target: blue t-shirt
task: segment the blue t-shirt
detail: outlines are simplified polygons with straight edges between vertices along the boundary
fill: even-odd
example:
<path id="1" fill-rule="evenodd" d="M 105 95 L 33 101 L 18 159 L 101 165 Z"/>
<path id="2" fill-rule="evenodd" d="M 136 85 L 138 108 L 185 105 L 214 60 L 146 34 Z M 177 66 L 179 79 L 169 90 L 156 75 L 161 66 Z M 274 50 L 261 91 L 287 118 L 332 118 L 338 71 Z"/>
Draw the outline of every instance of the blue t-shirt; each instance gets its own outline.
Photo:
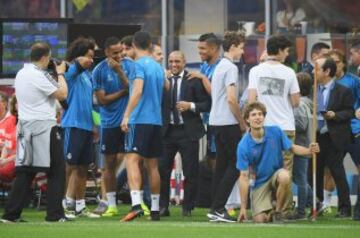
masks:
<path id="1" fill-rule="evenodd" d="M 219 63 L 221 59 L 219 57 L 214 64 L 208 64 L 207 62 L 203 62 L 200 66 L 200 73 L 204 75 L 208 78 L 210 82 L 212 81 L 212 77 L 215 69 L 218 64 Z M 203 113 L 203 122 L 206 124 L 208 124 L 209 118 L 209 114 L 210 113 L 207 112 Z"/>
<path id="2" fill-rule="evenodd" d="M 215 68 L 220 61 L 221 60 L 219 57 L 219 60 L 218 58 L 214 64 L 208 64 L 207 62 L 203 62 L 200 66 L 200 73 L 204 74 L 210 81 L 211 83 L 212 78 Z"/>
<path id="3" fill-rule="evenodd" d="M 288 138 L 284 132 L 277 126 L 264 126 L 264 136 L 262 142 L 257 142 L 254 140 L 249 132 L 245 134 L 239 143 L 237 149 L 237 169 L 241 171 L 250 170 L 249 167 L 251 167 L 252 172 L 250 173 L 255 173 L 256 177 L 254 188 L 258 187 L 265 183 L 275 172 L 283 167 L 283 157 L 282 152 L 291 149 L 292 143 Z"/>
<path id="4" fill-rule="evenodd" d="M 114 93 L 119 91 L 125 88 L 115 71 L 111 69 L 106 59 L 97 65 L 93 71 L 93 87 L 94 91 L 100 90 L 104 90 L 106 95 Z M 119 127 L 123 117 L 124 112 L 126 108 L 128 100 L 128 96 L 124 96 L 106 105 L 100 105 L 101 125 L 102 128 L 110 128 Z M 133 61 L 125 58 L 122 62 L 122 66 L 125 74 L 126 74 L 130 81 L 132 76 L 134 78 L 135 67 Z"/>
<path id="5" fill-rule="evenodd" d="M 136 70 L 136 74 L 135 79 L 143 80 L 143 89 L 141 97 L 137 105 L 132 112 L 129 119 L 129 124 L 141 124 L 162 125 L 161 106 L 165 75 L 164 71 L 159 63 L 158 64 L 155 60 L 148 56 L 144 56 L 137 60 L 135 66 Z M 133 89 L 134 80 L 129 80 L 130 86 L 130 96 Z"/>
<path id="6" fill-rule="evenodd" d="M 61 123 L 61 127 L 73 127 L 90 131 L 92 131 L 93 127 L 92 112 L 92 80 L 90 71 L 81 69 L 80 65 L 73 63 L 75 64 L 71 64 L 68 70 L 64 76 L 66 80 L 68 88 L 68 95 L 67 100 L 68 108 L 64 112 L 62 116 Z"/>
<path id="7" fill-rule="evenodd" d="M 348 88 L 352 91 L 354 98 L 355 102 L 354 103 L 354 109 L 357 110 L 360 106 L 360 78 L 355 75 L 350 73 L 346 73 L 342 78 L 336 81 L 338 83 Z M 360 133 L 360 120 L 356 118 L 351 119 L 351 123 L 352 133 L 356 134 Z"/>

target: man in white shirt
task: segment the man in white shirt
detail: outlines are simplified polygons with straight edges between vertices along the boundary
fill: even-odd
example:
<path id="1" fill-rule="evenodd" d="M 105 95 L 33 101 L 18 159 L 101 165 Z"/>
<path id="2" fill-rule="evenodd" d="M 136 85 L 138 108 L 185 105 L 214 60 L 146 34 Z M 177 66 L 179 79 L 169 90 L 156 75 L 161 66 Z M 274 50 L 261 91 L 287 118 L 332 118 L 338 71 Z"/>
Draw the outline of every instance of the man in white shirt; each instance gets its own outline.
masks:
<path id="1" fill-rule="evenodd" d="M 64 76 L 65 70 L 65 62 L 56 67 L 58 78 L 57 82 L 46 70 L 50 61 L 51 53 L 49 45 L 45 43 L 35 43 L 31 48 L 31 52 L 30 57 L 31 63 L 27 64 L 17 73 L 15 81 L 15 89 L 18 102 L 19 121 L 17 127 L 17 140 L 16 177 L 12 189 L 11 194 L 2 217 L 1 222 L 10 223 L 21 221 L 21 213 L 24 206 L 28 190 L 37 172 L 47 172 L 48 181 L 47 196 L 47 214 L 45 220 L 51 222 L 63 222 L 67 220 L 64 215 L 64 211 L 61 203 L 65 185 L 65 163 L 63 155 L 63 148 L 60 131 L 57 126 L 56 117 L 56 100 L 66 100 L 68 91 Z"/>
<path id="2" fill-rule="evenodd" d="M 236 220 L 229 216 L 229 215 L 224 207 L 228 198 L 239 175 L 239 173 L 236 168 L 236 151 L 237 145 L 246 126 L 242 117 L 239 104 L 238 81 L 238 69 L 234 62 L 240 59 L 244 51 L 245 38 L 237 33 L 233 32 L 227 32 L 224 37 L 223 46 L 224 52 L 224 56 L 220 61 L 215 69 L 212 80 L 211 87 L 211 91 L 212 105 L 210 113 L 209 124 L 213 127 L 214 131 L 216 147 L 216 160 L 215 173 L 213 177 L 212 194 L 212 203 L 210 211 L 207 215 L 210 221 L 235 222 Z"/>
<path id="3" fill-rule="evenodd" d="M 293 108 L 298 106 L 300 101 L 300 91 L 296 75 L 293 69 L 284 65 L 283 63 L 289 54 L 289 50 L 291 43 L 285 36 L 277 35 L 269 38 L 267 42 L 267 50 L 268 56 L 264 62 L 252 68 L 249 73 L 248 100 L 251 103 L 257 100 L 265 105 L 268 110 L 267 116 L 265 120 L 265 125 L 270 126 L 277 125 L 284 131 L 292 142 L 294 142 L 295 136 L 295 124 Z M 290 173 L 292 176 L 293 158 L 293 153 L 287 150 L 284 154 L 284 166 Z M 292 201 L 292 195 L 289 193 L 288 204 L 289 208 Z"/>

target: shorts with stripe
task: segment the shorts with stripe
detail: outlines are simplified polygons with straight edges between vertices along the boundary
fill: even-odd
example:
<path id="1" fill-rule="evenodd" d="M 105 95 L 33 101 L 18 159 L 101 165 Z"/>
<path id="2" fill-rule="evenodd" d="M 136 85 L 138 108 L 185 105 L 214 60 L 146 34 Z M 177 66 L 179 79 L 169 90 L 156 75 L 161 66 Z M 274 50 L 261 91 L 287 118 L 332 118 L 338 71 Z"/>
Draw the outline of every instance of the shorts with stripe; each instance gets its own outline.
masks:
<path id="1" fill-rule="evenodd" d="M 145 158 L 151 158 L 160 157 L 162 154 L 162 141 L 161 126 L 157 125 L 145 124 L 129 124 L 129 130 L 126 135 L 125 142 L 125 149 L 127 153 L 136 153 L 140 155 Z"/>
<path id="2" fill-rule="evenodd" d="M 78 128 L 70 127 L 72 128 L 64 128 L 64 156 L 67 163 L 71 165 L 89 165 L 94 162 L 93 149 L 93 133 L 94 132 Z"/>

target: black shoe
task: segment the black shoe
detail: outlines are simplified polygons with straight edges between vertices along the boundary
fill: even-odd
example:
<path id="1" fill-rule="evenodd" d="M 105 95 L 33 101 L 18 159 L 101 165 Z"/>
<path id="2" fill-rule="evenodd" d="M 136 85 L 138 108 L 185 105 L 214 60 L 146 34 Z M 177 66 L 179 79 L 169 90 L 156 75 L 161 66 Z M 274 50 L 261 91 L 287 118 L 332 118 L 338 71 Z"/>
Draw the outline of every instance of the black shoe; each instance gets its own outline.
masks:
<path id="1" fill-rule="evenodd" d="M 160 212 L 158 211 L 151 211 L 150 217 L 151 215 L 151 221 L 160 221 Z"/>
<path id="2" fill-rule="evenodd" d="M 215 222 L 220 222 L 233 223 L 237 221 L 237 220 L 229 215 L 225 209 L 221 211 L 214 210 L 216 211 L 208 213 L 208 218 L 209 216 L 210 221 Z M 210 213 L 210 217 L 209 215 Z"/>
<path id="3" fill-rule="evenodd" d="M 191 210 L 183 209 L 182 212 L 182 216 L 185 217 L 190 217 L 191 215 Z"/>
<path id="4" fill-rule="evenodd" d="M 351 210 L 349 210 L 341 209 L 335 217 L 335 218 L 339 218 L 342 219 L 351 217 Z"/>

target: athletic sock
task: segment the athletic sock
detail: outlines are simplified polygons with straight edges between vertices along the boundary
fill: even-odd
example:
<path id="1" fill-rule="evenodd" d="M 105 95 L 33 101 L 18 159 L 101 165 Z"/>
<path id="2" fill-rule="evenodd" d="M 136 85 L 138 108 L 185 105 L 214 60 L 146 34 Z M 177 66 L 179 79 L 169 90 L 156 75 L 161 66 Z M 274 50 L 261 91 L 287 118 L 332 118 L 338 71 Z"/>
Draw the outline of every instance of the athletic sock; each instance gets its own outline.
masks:
<path id="1" fill-rule="evenodd" d="M 142 190 L 140 190 L 141 200 L 142 203 L 144 200 L 144 191 Z"/>
<path id="2" fill-rule="evenodd" d="M 75 205 L 75 199 L 74 199 L 70 197 L 66 196 L 66 206 L 67 208 L 72 207 L 76 206 Z"/>
<path id="3" fill-rule="evenodd" d="M 151 211 L 158 211 L 160 210 L 159 207 L 160 194 L 151 194 Z"/>
<path id="4" fill-rule="evenodd" d="M 110 192 L 106 193 L 106 194 L 108 202 L 108 206 L 111 207 L 116 207 L 116 192 Z"/>
<path id="5" fill-rule="evenodd" d="M 80 212 L 82 210 L 86 207 L 85 204 L 85 199 L 79 199 L 81 200 L 76 200 L 76 212 Z"/>
<path id="6" fill-rule="evenodd" d="M 141 204 L 141 197 L 140 190 L 131 190 L 130 192 L 132 204 L 132 207 L 134 207 Z"/>
<path id="7" fill-rule="evenodd" d="M 329 191 L 324 189 L 323 194 L 324 194 L 324 198 L 323 203 L 324 204 L 328 206 L 329 206 L 331 205 L 332 191 Z"/>

